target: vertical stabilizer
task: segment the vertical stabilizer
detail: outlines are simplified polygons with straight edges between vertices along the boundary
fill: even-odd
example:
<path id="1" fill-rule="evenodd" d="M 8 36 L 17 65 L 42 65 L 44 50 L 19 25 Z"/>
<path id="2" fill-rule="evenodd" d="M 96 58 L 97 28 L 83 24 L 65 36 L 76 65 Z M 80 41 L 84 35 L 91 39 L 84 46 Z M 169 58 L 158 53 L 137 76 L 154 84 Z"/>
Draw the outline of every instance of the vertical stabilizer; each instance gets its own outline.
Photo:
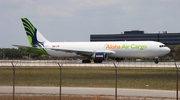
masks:
<path id="1" fill-rule="evenodd" d="M 32 24 L 27 18 L 21 18 L 23 25 L 27 35 L 30 45 L 30 46 L 35 47 L 39 47 L 43 48 L 44 47 L 44 43 L 49 42 L 48 40 L 44 38 L 44 37 Z"/>

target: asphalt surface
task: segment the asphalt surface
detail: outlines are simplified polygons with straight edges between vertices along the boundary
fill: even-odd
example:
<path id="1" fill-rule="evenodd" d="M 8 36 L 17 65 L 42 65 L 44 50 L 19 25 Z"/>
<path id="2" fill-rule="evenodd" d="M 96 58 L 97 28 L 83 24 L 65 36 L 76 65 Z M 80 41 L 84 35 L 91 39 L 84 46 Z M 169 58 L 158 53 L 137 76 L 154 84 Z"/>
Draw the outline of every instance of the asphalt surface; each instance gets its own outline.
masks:
<path id="1" fill-rule="evenodd" d="M 117 91 L 117 95 L 120 96 L 140 96 L 157 97 L 163 97 L 172 98 L 176 98 L 176 91 L 158 90 L 154 90 L 136 89 L 130 89 L 118 88 Z M 115 89 L 113 88 L 95 88 L 77 87 L 62 87 L 62 94 L 69 94 L 86 95 L 115 95 Z M 15 89 L 15 93 L 18 94 L 24 94 L 28 93 L 37 94 L 59 94 L 60 92 L 60 88 L 58 87 L 34 87 L 20 86 L 16 86 Z M 13 87 L 11 86 L 0 86 L 0 94 L 6 94 L 13 93 Z"/>
<path id="2" fill-rule="evenodd" d="M 113 62 L 104 62 L 99 64 L 95 63 L 85 64 L 78 61 L 66 61 L 68 62 L 56 60 L 55 61 L 53 60 L 0 60 L 0 67 L 4 66 L 8 67 L 6 66 L 12 67 L 12 61 L 13 63 L 16 67 L 25 66 L 29 66 L 27 67 L 34 66 L 55 66 L 59 67 L 58 64 L 58 63 L 63 64 L 63 67 L 71 66 L 76 67 L 82 67 L 80 66 L 85 67 L 114 67 L 114 66 Z M 167 68 L 171 67 L 175 68 L 175 63 L 173 62 L 160 62 L 157 64 L 156 65 L 153 61 L 151 62 L 116 62 L 117 67 L 156 67 L 154 68 L 160 67 Z M 180 65 L 180 62 L 177 62 L 177 65 Z"/>

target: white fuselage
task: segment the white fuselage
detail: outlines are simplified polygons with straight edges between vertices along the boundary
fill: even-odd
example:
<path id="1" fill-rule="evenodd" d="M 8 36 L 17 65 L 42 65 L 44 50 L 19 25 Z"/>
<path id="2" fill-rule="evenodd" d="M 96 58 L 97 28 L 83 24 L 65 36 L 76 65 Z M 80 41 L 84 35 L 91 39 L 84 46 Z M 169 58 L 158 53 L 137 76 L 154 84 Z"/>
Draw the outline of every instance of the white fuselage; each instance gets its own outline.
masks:
<path id="1" fill-rule="evenodd" d="M 126 57 L 139 58 L 156 57 L 164 55 L 170 52 L 170 49 L 163 44 L 163 43 L 152 41 L 123 41 L 119 42 L 53 42 L 45 43 L 44 45 L 46 50 L 49 55 L 60 57 L 76 57 L 80 56 L 75 53 L 71 52 L 67 52 L 57 51 L 51 50 L 51 48 L 55 49 L 59 49 L 64 48 L 62 49 L 77 50 L 90 50 L 94 52 L 104 52 L 113 51 L 114 53 L 108 55 L 109 58 L 117 58 Z M 49 49 L 46 49 L 47 48 Z"/>

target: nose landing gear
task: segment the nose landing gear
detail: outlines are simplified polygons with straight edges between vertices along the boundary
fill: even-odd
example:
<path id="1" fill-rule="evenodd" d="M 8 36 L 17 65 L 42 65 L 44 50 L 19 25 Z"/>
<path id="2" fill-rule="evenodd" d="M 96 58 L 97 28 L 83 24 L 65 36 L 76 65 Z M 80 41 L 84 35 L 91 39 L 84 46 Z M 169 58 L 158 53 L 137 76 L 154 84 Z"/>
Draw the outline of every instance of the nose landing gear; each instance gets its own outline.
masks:
<path id="1" fill-rule="evenodd" d="M 158 57 L 155 57 L 155 64 L 158 64 L 159 60 L 158 62 Z"/>

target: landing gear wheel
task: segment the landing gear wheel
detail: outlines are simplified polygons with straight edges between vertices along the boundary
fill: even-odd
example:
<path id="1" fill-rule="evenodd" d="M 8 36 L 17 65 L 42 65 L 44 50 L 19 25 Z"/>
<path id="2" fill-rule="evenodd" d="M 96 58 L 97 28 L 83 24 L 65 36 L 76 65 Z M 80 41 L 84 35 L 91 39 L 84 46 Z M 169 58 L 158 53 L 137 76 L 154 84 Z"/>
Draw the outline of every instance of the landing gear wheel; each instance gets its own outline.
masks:
<path id="1" fill-rule="evenodd" d="M 102 63 L 102 60 L 96 59 L 98 60 L 94 60 L 94 63 Z"/>
<path id="2" fill-rule="evenodd" d="M 157 58 L 155 61 L 155 64 L 159 64 L 157 63 L 159 62 Z"/>
<path id="3" fill-rule="evenodd" d="M 82 60 L 82 63 L 90 63 L 92 61 L 88 60 Z"/>

